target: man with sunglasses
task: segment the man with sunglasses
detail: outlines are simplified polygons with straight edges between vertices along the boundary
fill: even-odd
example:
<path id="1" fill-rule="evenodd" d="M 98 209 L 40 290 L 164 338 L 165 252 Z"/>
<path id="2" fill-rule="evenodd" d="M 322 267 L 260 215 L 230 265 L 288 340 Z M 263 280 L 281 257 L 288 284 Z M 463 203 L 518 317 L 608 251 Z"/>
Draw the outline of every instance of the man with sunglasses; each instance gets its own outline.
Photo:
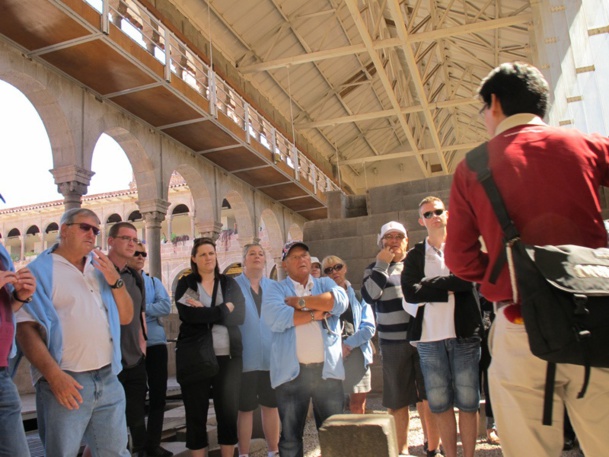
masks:
<path id="1" fill-rule="evenodd" d="M 397 432 L 398 450 L 402 455 L 408 455 L 409 405 L 413 405 L 420 401 L 416 379 L 420 371 L 417 352 L 407 341 L 407 333 L 409 317 L 402 305 L 403 298 L 400 280 L 403 267 L 403 261 L 407 254 L 408 238 L 406 229 L 400 222 L 390 221 L 382 226 L 376 241 L 380 249 L 376 257 L 376 261 L 367 267 L 364 274 L 361 292 L 364 300 L 372 306 L 375 312 L 382 358 L 383 378 L 383 405 L 394 418 Z"/>
<path id="2" fill-rule="evenodd" d="M 132 455 L 144 456 L 146 441 L 145 406 L 147 387 L 146 356 L 146 331 L 145 322 L 146 300 L 143 278 L 137 271 L 128 265 L 132 259 L 138 245 L 137 230 L 134 225 L 128 222 L 118 222 L 111 227 L 108 234 L 108 256 L 113 263 L 133 302 L 133 319 L 128 323 L 121 326 L 121 346 L 123 370 L 119 375 L 119 379 L 125 390 L 126 402 L 126 418 L 131 437 Z"/>
<path id="3" fill-rule="evenodd" d="M 449 271 L 444 262 L 444 251 L 448 214 L 440 198 L 431 196 L 423 199 L 419 205 L 419 224 L 426 228 L 428 235 L 425 240 L 417 244 L 409 252 L 405 260 L 401 280 L 402 289 L 406 302 L 418 305 L 415 319 L 411 321 L 408 338 L 418 350 L 428 404 L 439 430 L 440 436 L 447 457 L 457 457 L 457 429 L 454 407 L 459 409 L 459 425 L 464 457 L 473 457 L 476 443 L 479 400 L 479 364 L 482 321 L 474 284 L 458 278 Z M 441 456 L 439 448 L 427 450 L 427 457 Z"/>
<path id="4" fill-rule="evenodd" d="M 25 304 L 17 313 L 17 340 L 20 348 L 31 363 L 33 380 L 36 390 L 38 429 L 47 456 L 76 456 L 84 439 L 95 455 L 128 456 L 124 390 L 116 377 L 121 370 L 120 325 L 130 322 L 133 317 L 133 303 L 126 289 L 120 285 L 120 276 L 110 259 L 95 246 L 100 223 L 96 213 L 84 208 L 75 208 L 64 213 L 60 221 L 59 242 L 32 261 L 28 266 L 36 279 L 37 287 L 31 302 Z"/>
<path id="5" fill-rule="evenodd" d="M 495 302 L 498 309 L 489 338 L 489 345 L 493 356 L 489 371 L 493 410 L 501 440 L 502 453 L 507 457 L 525 456 L 552 457 L 560 455 L 563 447 L 563 404 L 567 407 L 571 421 L 586 456 L 608 455 L 607 434 L 609 427 L 609 368 L 591 368 L 590 382 L 583 398 L 578 398 L 584 376 L 584 367 L 572 364 L 557 363 L 552 426 L 541 424 L 547 363 L 531 353 L 518 302 L 514 304 L 514 294 L 507 264 L 495 273 L 494 266 L 505 249 L 503 231 L 476 173 L 463 160 L 456 169 L 450 195 L 450 209 L 459 216 L 451 218 L 447 226 L 446 263 L 454 274 L 464 279 L 481 283 L 481 295 Z M 596 135 L 587 135 L 571 128 L 565 129 L 546 125 L 543 120 L 549 107 L 551 92 L 548 84 L 538 69 L 526 63 L 514 62 L 500 65 L 490 72 L 482 82 L 478 91 L 484 110 L 484 120 L 491 139 L 487 144 L 489 169 L 523 243 L 535 245 L 555 245 L 572 244 L 594 248 L 607 247 L 607 235 L 600 210 L 599 186 L 609 186 L 609 139 Z M 483 251 L 481 238 L 486 247 Z"/>
<path id="6" fill-rule="evenodd" d="M 271 385 L 275 390 L 281 425 L 279 452 L 282 457 L 303 457 L 303 433 L 310 401 L 312 400 L 317 428 L 329 417 L 343 412 L 343 389 L 344 369 L 342 361 L 342 342 L 340 328 L 340 316 L 348 307 L 348 298 L 344 289 L 329 278 L 312 278 L 311 273 L 311 258 L 307 245 L 300 241 L 290 241 L 283 247 L 282 264 L 287 276 L 282 282 L 270 282 L 266 298 L 262 305 L 261 317 L 272 331 L 270 362 Z"/>
<path id="7" fill-rule="evenodd" d="M 146 443 L 145 447 L 148 457 L 169 457 L 174 454 L 160 446 L 166 401 L 167 381 L 168 373 L 167 369 L 168 361 L 167 339 L 162 319 L 171 312 L 171 303 L 170 298 L 160 279 L 150 276 L 143 271 L 147 255 L 146 248 L 143 243 L 139 242 L 133 255 L 127 264 L 141 275 L 144 283 L 146 302 L 145 308 L 146 322 L 146 368 L 148 384 L 149 402 Z"/>

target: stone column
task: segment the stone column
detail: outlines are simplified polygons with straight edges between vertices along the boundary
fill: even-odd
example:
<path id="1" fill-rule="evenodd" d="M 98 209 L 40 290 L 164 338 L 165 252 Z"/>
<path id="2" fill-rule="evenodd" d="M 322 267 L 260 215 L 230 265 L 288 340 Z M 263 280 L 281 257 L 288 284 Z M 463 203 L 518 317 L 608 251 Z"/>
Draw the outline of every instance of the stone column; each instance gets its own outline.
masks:
<path id="1" fill-rule="evenodd" d="M 64 206 L 66 211 L 70 209 L 81 207 L 81 197 L 86 194 L 91 178 L 95 174 L 92 171 L 73 165 L 57 168 L 51 170 L 59 193 L 64 196 Z"/>
<path id="2" fill-rule="evenodd" d="M 172 224 L 173 214 L 170 214 L 167 219 L 167 229 L 168 233 L 166 234 L 167 236 L 167 242 L 171 242 L 172 240 Z"/>
<path id="3" fill-rule="evenodd" d="M 189 213 L 190 223 L 190 233 L 191 239 L 193 239 L 197 237 L 196 232 L 195 213 L 196 212 L 192 211 Z"/>
<path id="4" fill-rule="evenodd" d="M 27 233 L 23 233 L 20 237 L 21 239 L 20 256 L 20 260 L 25 260 L 25 248 Z"/>
<path id="5" fill-rule="evenodd" d="M 217 241 L 221 232 L 222 226 L 221 222 L 213 221 L 209 221 L 205 222 L 195 222 L 196 229 L 200 237 L 206 237 L 211 238 L 215 241 Z"/>
<path id="6" fill-rule="evenodd" d="M 277 280 L 280 281 L 286 278 L 286 274 L 284 269 L 283 269 L 281 257 L 275 257 L 274 259 L 277 272 Z"/>
<path id="7" fill-rule="evenodd" d="M 149 275 L 162 279 L 161 258 L 161 224 L 164 219 L 170 203 L 160 199 L 145 201 L 137 201 L 140 212 L 144 219 L 147 244 L 147 249 L 149 257 Z"/>

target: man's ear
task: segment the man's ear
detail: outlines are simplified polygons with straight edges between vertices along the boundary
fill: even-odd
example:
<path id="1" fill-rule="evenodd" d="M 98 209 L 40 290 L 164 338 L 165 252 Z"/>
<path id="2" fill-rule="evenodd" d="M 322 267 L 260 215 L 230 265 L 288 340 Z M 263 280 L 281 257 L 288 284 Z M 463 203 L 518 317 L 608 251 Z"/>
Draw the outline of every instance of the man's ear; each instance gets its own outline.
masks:
<path id="1" fill-rule="evenodd" d="M 494 116 L 505 116 L 503 110 L 501 103 L 501 101 L 497 98 L 496 94 L 492 93 L 491 96 L 491 103 L 489 107 L 489 108 Z"/>
<path id="2" fill-rule="evenodd" d="M 425 227 L 424 221 L 420 216 L 418 219 L 418 223 L 422 226 Z"/>

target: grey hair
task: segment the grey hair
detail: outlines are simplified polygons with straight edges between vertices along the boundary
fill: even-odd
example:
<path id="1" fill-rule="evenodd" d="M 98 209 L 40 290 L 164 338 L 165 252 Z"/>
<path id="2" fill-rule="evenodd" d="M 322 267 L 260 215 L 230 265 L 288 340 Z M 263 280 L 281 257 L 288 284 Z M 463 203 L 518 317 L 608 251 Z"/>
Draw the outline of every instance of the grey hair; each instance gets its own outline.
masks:
<path id="1" fill-rule="evenodd" d="M 101 223 L 96 213 L 89 209 L 85 208 L 73 208 L 66 211 L 61 217 L 60 222 L 60 226 L 64 224 L 69 224 L 73 223 L 76 217 L 82 215 L 86 217 L 94 218 L 99 225 Z"/>
<path id="2" fill-rule="evenodd" d="M 249 243 L 244 246 L 242 256 L 243 261 L 245 261 L 245 259 L 249 251 L 252 247 L 256 247 L 256 246 L 261 248 L 266 260 L 266 253 L 260 243 Z"/>

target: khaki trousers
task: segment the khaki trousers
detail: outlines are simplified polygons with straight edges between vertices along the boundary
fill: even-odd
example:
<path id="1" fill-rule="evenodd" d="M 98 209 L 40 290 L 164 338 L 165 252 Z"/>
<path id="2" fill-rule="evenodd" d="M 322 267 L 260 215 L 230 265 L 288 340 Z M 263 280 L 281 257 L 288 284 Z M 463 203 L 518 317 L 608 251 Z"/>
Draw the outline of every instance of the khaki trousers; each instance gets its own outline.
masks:
<path id="1" fill-rule="evenodd" d="M 563 438 L 563 422 L 564 404 L 567 408 L 571 421 L 586 457 L 600 457 L 609 455 L 609 369 L 593 367 L 588 388 L 584 398 L 576 399 L 584 381 L 584 367 L 564 363 L 557 365 L 553 407 L 553 426 L 542 426 L 543 398 L 547 362 L 535 357 L 530 351 L 524 325 L 510 323 L 500 308 L 489 336 L 489 344 L 492 360 L 489 370 L 490 391 L 494 414 L 504 457 L 534 456 L 539 457 L 558 457 L 562 454 Z"/>

